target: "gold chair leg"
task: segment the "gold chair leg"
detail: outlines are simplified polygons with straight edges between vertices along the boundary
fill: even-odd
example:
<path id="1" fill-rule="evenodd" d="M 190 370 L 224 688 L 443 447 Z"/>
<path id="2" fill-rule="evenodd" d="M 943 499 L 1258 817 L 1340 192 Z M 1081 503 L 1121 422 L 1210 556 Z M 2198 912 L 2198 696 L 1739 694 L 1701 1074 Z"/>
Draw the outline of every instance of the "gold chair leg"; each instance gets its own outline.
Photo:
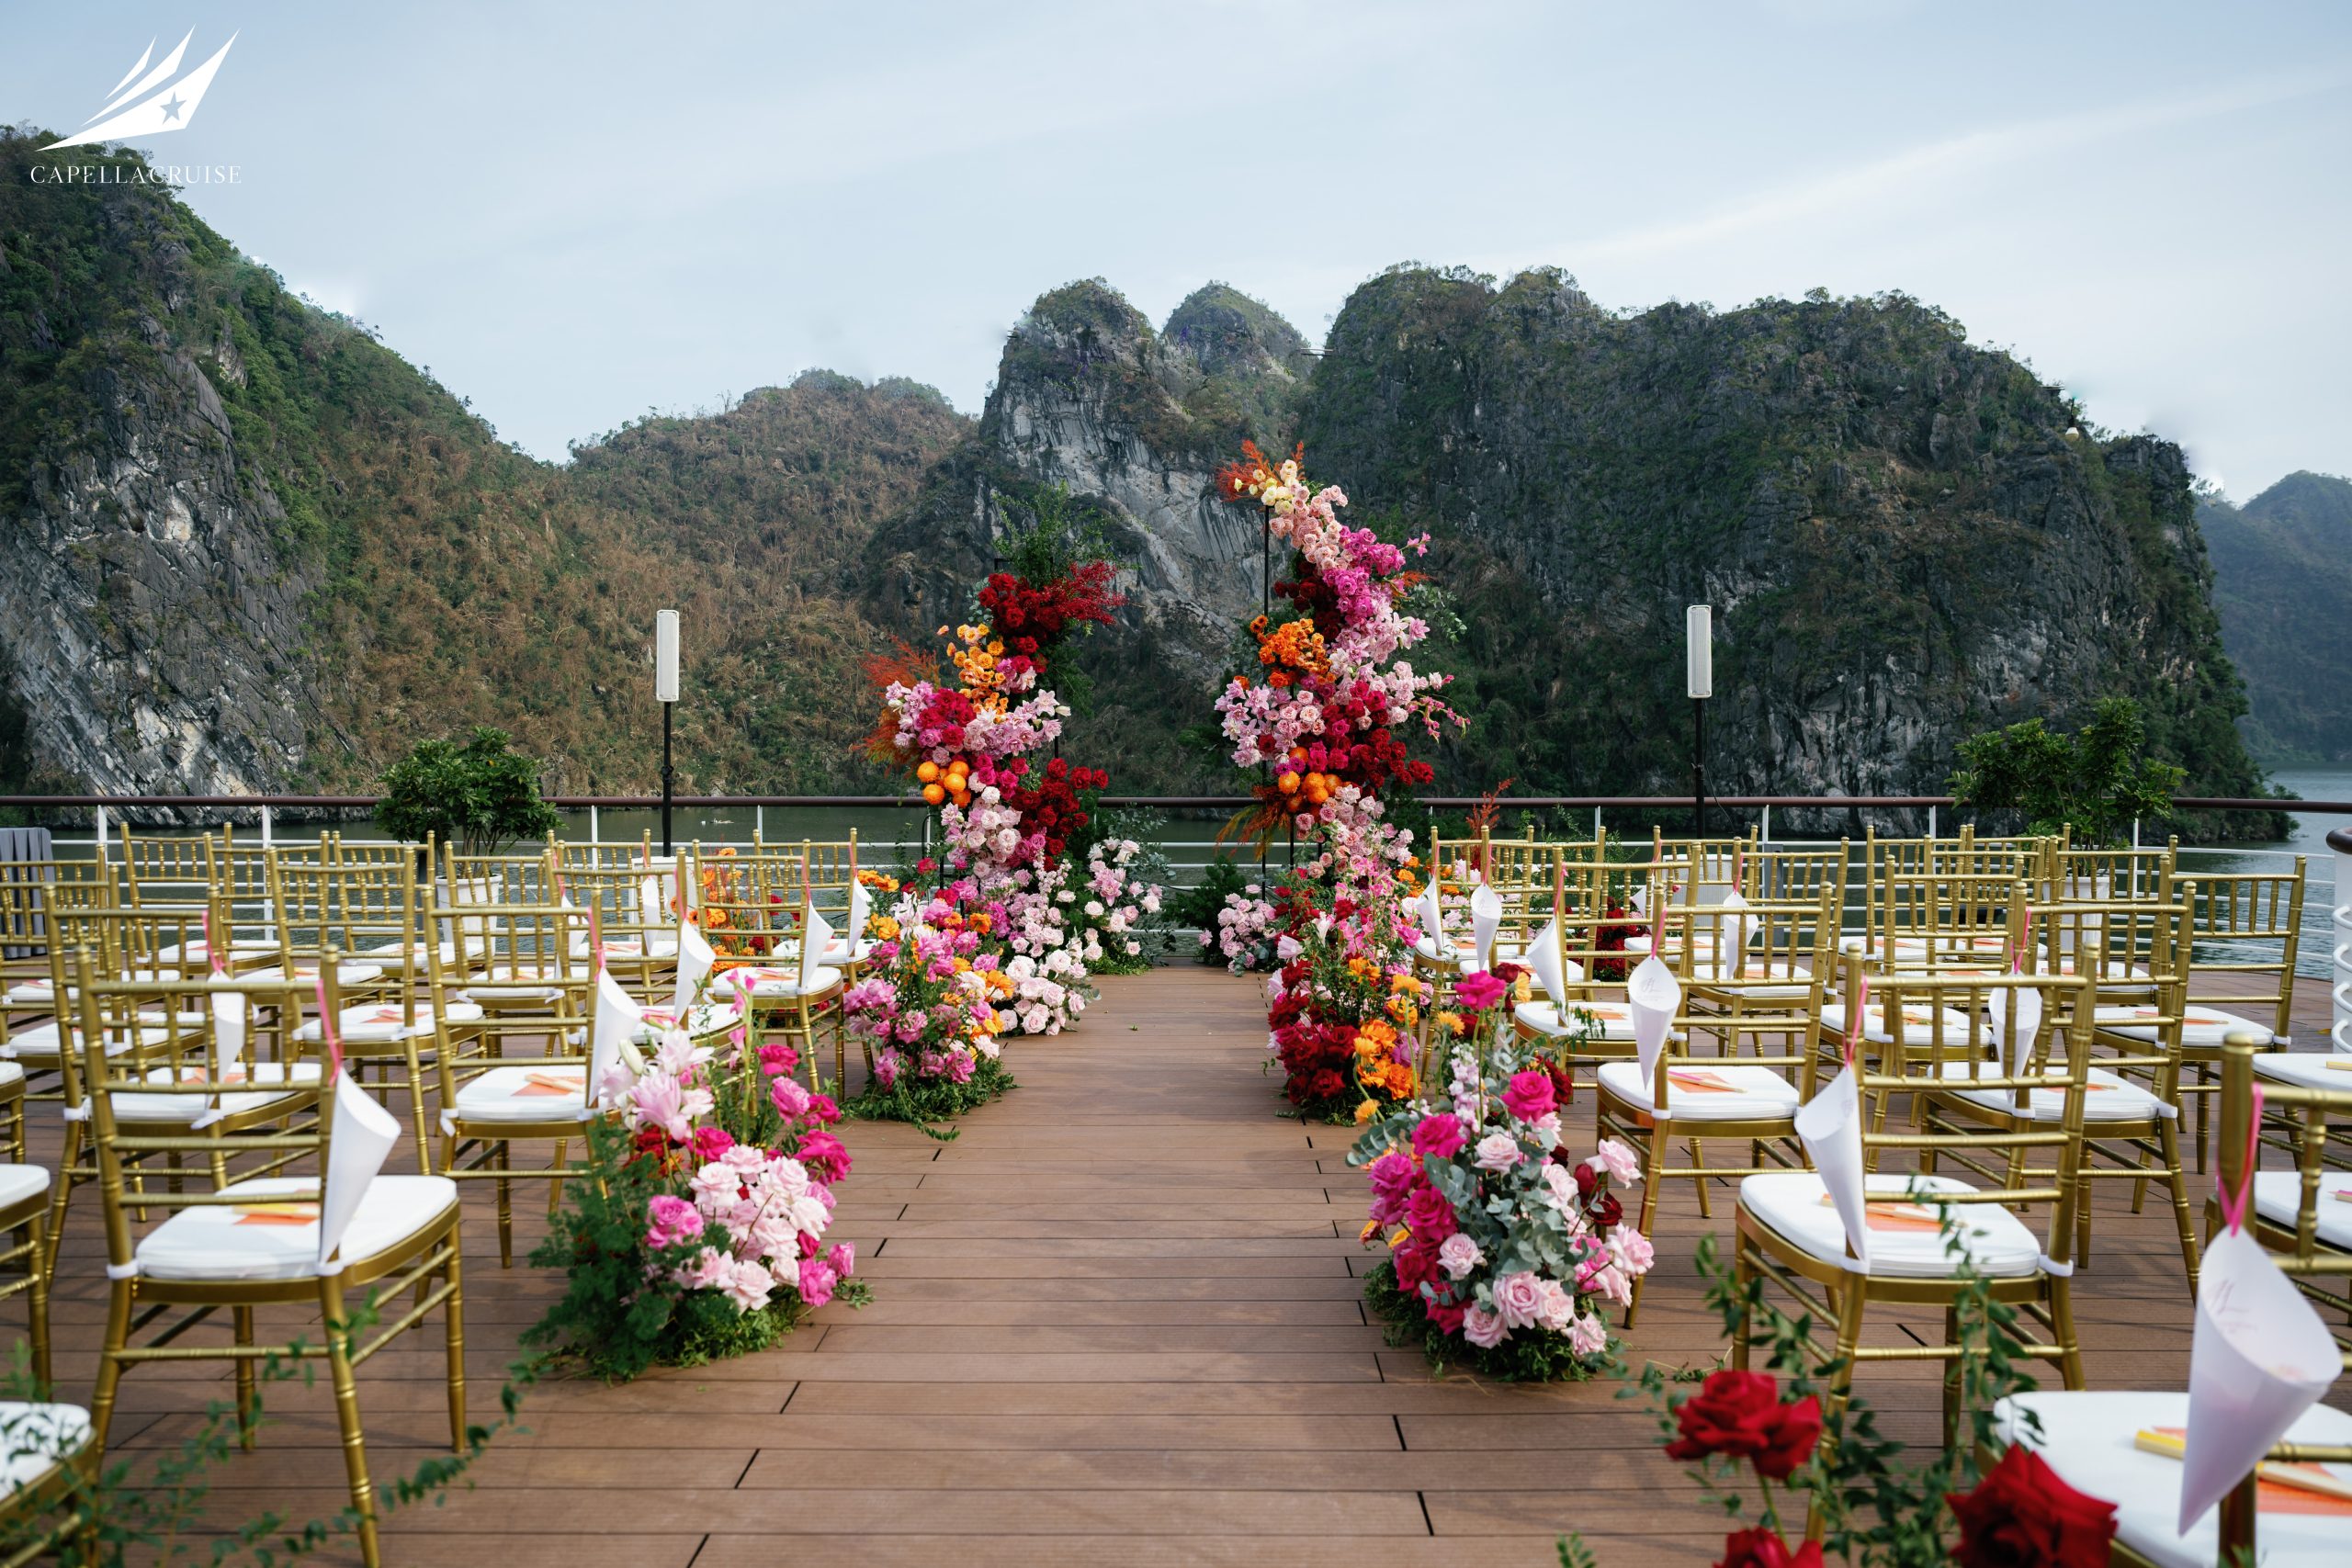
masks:
<path id="1" fill-rule="evenodd" d="M 1644 1235 L 1652 1234 L 1668 1145 L 1662 1120 L 1652 1118 L 1652 1131 L 1644 1174 L 1644 1187 L 1637 1229 Z M 1634 1326 L 1641 1301 L 1643 1277 L 1635 1277 L 1632 1284 L 1623 1325 L 1629 1331 Z"/>
<path id="2" fill-rule="evenodd" d="M 358 1521 L 356 1530 L 364 1568 L 381 1568 L 372 1488 L 368 1473 L 353 1366 L 350 1356 L 351 1340 L 339 1277 L 331 1275 L 321 1278 L 320 1295 L 331 1374 L 351 1500 Z"/>
<path id="3" fill-rule="evenodd" d="M 2159 1135 L 2191 1303 L 2195 1303 L 2199 1276 L 2199 1252 L 2178 1145 L 2177 1129 L 2169 1119 L 2160 1122 Z"/>
<path id="4" fill-rule="evenodd" d="M 2052 1338 L 2062 1352 L 2060 1363 L 2064 1386 L 2070 1391 L 2080 1391 L 2086 1387 L 2079 1342 L 2072 1309 L 2071 1280 L 2056 1276 L 2050 1280 Z"/>
<path id="5" fill-rule="evenodd" d="M 1687 1146 L 1693 1170 L 1699 1172 L 1695 1179 L 1698 1208 L 1702 1218 L 1711 1221 L 1713 1216 L 1708 1178 L 1704 1175 L 1704 1161 L 1700 1139 L 1693 1137 L 1688 1141 Z"/>
<path id="6" fill-rule="evenodd" d="M 238 1357 L 234 1365 L 239 1446 L 243 1451 L 252 1452 L 255 1446 L 259 1409 L 256 1399 L 255 1365 L 251 1358 Z M 232 1307 L 232 1332 L 234 1342 L 239 1348 L 251 1348 L 254 1342 L 254 1312 L 250 1306 Z"/>
<path id="7" fill-rule="evenodd" d="M 1752 1333 L 1749 1314 L 1744 1306 L 1758 1274 L 1747 1237 L 1744 1231 L 1735 1235 L 1734 1281 L 1736 1297 L 1743 1304 L 1734 1322 L 1729 1364 L 1734 1370 L 1744 1371 L 1749 1370 Z"/>
<path id="8" fill-rule="evenodd" d="M 550 1178 L 547 1212 L 547 1218 L 552 1223 L 559 1213 L 562 1190 L 562 1179 L 558 1176 Z M 560 1172 L 565 1168 L 568 1159 L 568 1139 L 559 1137 L 556 1141 L 550 1169 Z"/>
<path id="9" fill-rule="evenodd" d="M 57 1260 L 74 1179 L 73 1172 L 81 1154 L 83 1122 L 68 1122 L 65 1125 L 63 1147 L 56 1172 L 47 1227 L 46 1251 L 39 1263 L 48 1278 L 54 1279 Z"/>
<path id="10" fill-rule="evenodd" d="M 44 1398 L 52 1388 L 52 1345 L 50 1317 L 49 1292 L 50 1275 L 44 1266 L 48 1255 L 45 1217 L 37 1213 L 27 1224 L 28 1247 L 27 1266 L 29 1271 L 28 1296 L 28 1335 L 34 1373 Z"/>
<path id="11" fill-rule="evenodd" d="M 111 1280 L 107 1318 L 91 1408 L 93 1462 L 103 1455 L 124 1363 L 118 1357 L 127 1342 L 131 1313 L 131 1280 Z"/>
<path id="12" fill-rule="evenodd" d="M 445 1273 L 450 1293 L 445 1304 L 445 1339 L 447 1360 L 448 1402 L 453 1450 L 463 1452 L 466 1438 L 466 1401 L 462 1291 L 462 1248 L 461 1225 L 453 1224 L 446 1244 L 450 1253 Z"/>
<path id="13" fill-rule="evenodd" d="M 497 1216 L 502 1269 L 512 1269 L 513 1262 L 511 1156 L 512 1144 L 502 1138 L 496 1145 L 495 1167 L 501 1173 L 496 1181 Z"/>

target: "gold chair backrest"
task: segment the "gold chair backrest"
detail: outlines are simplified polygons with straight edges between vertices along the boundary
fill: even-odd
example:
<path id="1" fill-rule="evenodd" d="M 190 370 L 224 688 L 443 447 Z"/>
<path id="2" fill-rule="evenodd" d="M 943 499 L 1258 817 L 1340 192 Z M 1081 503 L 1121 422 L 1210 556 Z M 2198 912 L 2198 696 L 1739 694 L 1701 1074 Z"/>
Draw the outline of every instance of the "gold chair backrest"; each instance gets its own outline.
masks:
<path id="1" fill-rule="evenodd" d="M 1933 872 L 1889 874 L 1878 888 L 1862 950 L 1877 968 L 2004 967 L 2018 943 L 2029 886 L 2013 875 Z"/>
<path id="2" fill-rule="evenodd" d="M 2036 893 L 2038 902 L 2152 901 L 2170 898 L 2170 880 L 2177 872 L 2177 839 L 2160 849 L 2079 849 L 2051 844 L 2043 853 Z"/>
<path id="3" fill-rule="evenodd" d="M 324 1170 L 330 1118 L 300 1119 L 281 1130 L 224 1141 L 206 1136 L 176 1120 L 123 1125 L 117 1119 L 112 1097 L 122 1092 L 209 1099 L 220 1091 L 209 1074 L 157 1076 L 158 1061 L 176 1066 L 191 1057 L 208 1064 L 211 999 L 219 992 L 243 997 L 248 1047 L 266 1031 L 285 1042 L 286 1052 L 300 1055 L 296 1028 L 316 997 L 314 981 L 262 982 L 249 979 L 187 982 L 119 980 L 104 976 L 88 952 L 76 952 L 74 968 L 81 1028 L 79 1073 L 89 1098 L 89 1124 L 96 1155 L 109 1263 L 127 1270 L 134 1259 L 137 1220 L 147 1213 L 232 1203 L 208 1182 L 126 1179 L 126 1168 L 153 1155 L 219 1155 L 232 1181 L 282 1173 L 298 1160 L 316 1188 L 316 1173 Z M 127 1035 L 151 1037 L 140 1052 L 107 1055 L 106 1043 Z M 329 1007 L 337 1005 L 332 964 L 324 977 Z M 195 1029 L 177 1021 L 187 1013 L 206 1016 L 207 1025 Z M 270 1201 L 314 1203 L 315 1193 Z M 294 1077 L 296 1059 L 288 1055 L 285 1073 Z"/>
<path id="4" fill-rule="evenodd" d="M 0 962 L 12 971 L 46 972 L 52 938 L 47 917 L 51 908 L 70 909 L 110 907 L 119 902 L 119 889 L 103 863 L 94 861 L 22 861 L 0 863 Z"/>
<path id="5" fill-rule="evenodd" d="M 446 961 L 443 946 L 432 948 L 424 969 L 424 997 L 431 1010 L 435 1063 L 443 1108 L 454 1107 L 463 1082 L 499 1066 L 585 1060 L 596 976 L 587 914 L 575 893 L 573 904 L 467 906 L 458 915 L 467 946 L 479 948 L 479 957 L 465 974 Z M 487 1008 L 479 1021 L 452 1021 L 451 1009 L 462 991 L 483 977 L 554 991 L 554 998 L 519 1010 Z M 408 1043 L 413 1052 L 422 1043 L 413 1038 Z"/>
<path id="6" fill-rule="evenodd" d="M 2251 1009 L 2268 1013 L 2271 1032 L 2283 1040 L 2292 1033 L 2293 977 L 2299 955 L 2306 887 L 2306 857 L 2297 855 L 2286 873 L 2233 872 L 2179 874 L 2172 886 L 2188 910 L 2191 942 L 2186 1003 L 2209 1003 L 2241 1011 Z M 2230 976 L 2216 986 L 2205 984 L 2209 977 Z M 2247 981 L 2258 982 L 2256 989 L 2247 990 Z"/>
<path id="7" fill-rule="evenodd" d="M 217 835 L 208 832 L 192 835 L 142 835 L 126 831 L 121 837 L 121 872 L 130 904 L 143 907 L 176 904 L 202 906 L 210 887 L 210 843 Z M 224 826 L 218 836 L 225 845 L 231 830 Z"/>
<path id="8" fill-rule="evenodd" d="M 2352 1123 L 2352 1072 L 2346 1072 L 2343 1089 L 2321 1089 L 2265 1079 L 2260 1082 L 2263 1112 L 2272 1132 L 2282 1132 L 2298 1176 L 2298 1211 L 2292 1226 L 2259 1217 L 2249 1196 L 2245 1221 L 2260 1242 L 2286 1255 L 2275 1260 L 2332 1323 L 2330 1330 L 2345 1351 L 2345 1369 L 2352 1371 L 2352 1329 L 2344 1325 L 2352 1310 L 2352 1250 L 2332 1246 L 2318 1237 L 2319 1217 L 2345 1179 L 2329 1144 Z M 2235 1193 L 2245 1181 L 2255 1088 L 2253 1043 L 2225 1043 L 2222 1052 L 2219 1156 L 2220 1190 Z M 2220 1222 L 2218 1205 L 2208 1204 L 2209 1220 L 2217 1233 Z"/>

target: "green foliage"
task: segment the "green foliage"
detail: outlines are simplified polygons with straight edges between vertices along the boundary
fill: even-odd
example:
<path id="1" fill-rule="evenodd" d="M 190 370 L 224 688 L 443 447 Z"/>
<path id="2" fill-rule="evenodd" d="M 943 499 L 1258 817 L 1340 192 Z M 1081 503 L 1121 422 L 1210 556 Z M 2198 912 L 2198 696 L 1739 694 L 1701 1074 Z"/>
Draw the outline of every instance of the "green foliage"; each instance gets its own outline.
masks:
<path id="1" fill-rule="evenodd" d="M 904 1073 L 887 1089 L 876 1083 L 841 1107 L 846 1115 L 865 1120 L 890 1120 L 910 1123 L 927 1136 L 943 1143 L 952 1141 L 959 1134 L 953 1125 L 941 1130 L 931 1123 L 950 1122 L 1017 1087 L 1010 1071 L 1001 1060 L 983 1055 L 977 1059 L 972 1076 L 961 1085 L 942 1077 L 918 1081 L 914 1073 Z"/>
<path id="2" fill-rule="evenodd" d="M 175 1448 L 103 1461 L 95 1471 L 67 1465 L 53 1500 L 40 1510 L 15 1512 L 0 1523 L 0 1553 L 11 1560 L 40 1540 L 56 1540 L 52 1554 L 62 1568 L 124 1568 L 127 1563 L 170 1564 L 192 1562 L 267 1568 L 296 1562 L 356 1533 L 362 1519 L 348 1505 L 332 1518 L 293 1524 L 275 1510 L 241 1521 L 225 1535 L 214 1535 L 209 1517 L 209 1471 L 239 1451 L 239 1424 L 232 1402 L 214 1399 L 206 1404 L 195 1430 Z M 402 1508 L 428 1500 L 436 1506 L 501 1431 L 519 1432 L 520 1388 L 512 1381 L 501 1388 L 501 1418 L 488 1425 L 469 1425 L 459 1452 L 430 1455 L 404 1475 L 375 1481 L 378 1523 Z M 255 1360 L 253 1422 L 262 1424 L 267 1390 L 294 1379 L 310 1387 L 318 1364 L 297 1338 L 292 1355 L 273 1352 Z M 56 1437 L 29 1411 L 0 1420 L 0 1450 L 13 1461 L 57 1455 Z M 19 1341 L 0 1386 L 0 1396 L 29 1404 L 50 1397 L 31 1372 L 27 1347 Z M 374 1293 L 348 1309 L 341 1334 L 348 1349 L 382 1320 Z M 204 1546 L 184 1539 L 203 1530 Z"/>
<path id="3" fill-rule="evenodd" d="M 1506 1382 L 1587 1381 L 1603 1375 L 1621 1375 L 1623 1370 L 1611 1352 L 1582 1356 L 1571 1348 L 1566 1334 L 1539 1330 L 1521 1331 L 1490 1348 L 1475 1346 L 1459 1334 L 1449 1334 L 1430 1319 L 1420 1301 L 1399 1289 L 1391 1260 L 1383 1258 L 1367 1273 L 1363 1294 L 1368 1310 L 1382 1320 L 1385 1342 L 1397 1348 L 1419 1343 L 1430 1368 L 1441 1374 L 1454 1366 L 1480 1376 Z"/>
<path id="4" fill-rule="evenodd" d="M 2213 565 L 2213 601 L 2230 653 L 2245 679 L 2251 710 L 2244 728 L 2256 755 L 2273 765 L 2352 762 L 2352 684 L 2343 677 L 2352 667 L 2352 626 L 2341 610 L 2352 598 L 2352 480 L 2336 476 L 2301 471 L 2283 478 L 2240 508 L 2213 493 L 2200 497 L 2197 517 Z"/>
<path id="5" fill-rule="evenodd" d="M 2183 768 L 2145 755 L 2146 728 L 2139 705 L 2127 697 L 2109 697 L 2098 702 L 2092 721 L 2073 736 L 2052 731 L 2038 717 L 1963 740 L 1958 749 L 1962 766 L 1950 780 L 1950 789 L 1960 805 L 2021 813 L 2030 832 L 2052 834 L 2070 827 L 2075 841 L 2088 848 L 2128 842 L 2133 822 L 2160 823 L 2172 813 L 2171 798 L 2186 776 Z"/>
<path id="6" fill-rule="evenodd" d="M 1967 1262 L 1952 1207 L 1940 1205 L 1945 1247 L 1958 1256 L 1959 1293 L 1951 1316 L 1953 1341 L 1962 1350 L 1955 1368 L 1958 1419 L 1956 1440 L 1928 1451 L 1923 1462 L 1912 1466 L 1905 1446 L 1879 1434 L 1875 1411 L 1860 1396 L 1825 1422 L 1817 1448 L 1787 1483 L 1823 1513 L 1825 1554 L 1867 1568 L 1941 1568 L 1948 1562 L 1950 1523 L 1945 1496 L 1970 1490 L 1980 1478 L 1978 1458 L 1999 1450 L 1993 1408 L 1999 1401 L 2038 1386 L 2025 1370 L 2016 1307 L 1996 1300 L 1986 1280 Z M 1761 1279 L 1741 1283 L 1719 1259 L 1713 1236 L 1702 1235 L 1695 1252 L 1706 1305 L 1719 1314 L 1727 1336 L 1748 1329 L 1753 1355 L 1781 1380 L 1783 1400 L 1817 1396 L 1826 1412 L 1830 1380 L 1843 1369 L 1814 1342 L 1811 1314 L 1792 1317 L 1766 1301 Z M 1770 1484 L 1720 1456 L 1711 1456 L 1690 1470 L 1734 1529 L 1745 1528 L 1751 1479 L 1760 1503 L 1757 1524 L 1783 1529 Z M 1665 1439 L 1676 1436 L 1675 1412 L 1689 1395 L 1674 1392 L 1680 1381 L 1653 1362 L 1623 1395 L 1647 1394 Z M 1803 1508 L 1792 1504 L 1793 1526 L 1803 1529 Z"/>
<path id="7" fill-rule="evenodd" d="M 478 725 L 462 742 L 443 739 L 423 741 L 384 773 L 377 818 L 386 829 L 401 840 L 423 843 L 428 835 L 469 855 L 492 854 L 518 840 L 540 840 L 561 827 L 559 814 L 540 798 L 534 762 L 512 750 L 505 732 Z"/>
<path id="8" fill-rule="evenodd" d="M 1205 931 L 1214 937 L 1218 911 L 1223 908 L 1228 896 L 1241 893 L 1249 879 L 1235 856 L 1222 853 L 1205 863 L 1200 882 L 1188 888 L 1171 889 L 1163 907 L 1176 924 Z M 1200 963 L 1222 966 L 1227 960 L 1213 942 L 1198 951 Z"/>

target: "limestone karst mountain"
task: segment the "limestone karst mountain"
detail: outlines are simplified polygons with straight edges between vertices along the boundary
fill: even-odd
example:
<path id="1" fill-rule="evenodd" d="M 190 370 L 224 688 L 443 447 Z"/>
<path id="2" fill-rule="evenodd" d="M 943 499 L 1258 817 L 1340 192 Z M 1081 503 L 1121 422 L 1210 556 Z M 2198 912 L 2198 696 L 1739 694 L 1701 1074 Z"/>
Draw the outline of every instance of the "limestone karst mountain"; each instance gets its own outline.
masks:
<path id="1" fill-rule="evenodd" d="M 1158 329 L 1106 283 L 1080 282 L 1045 294 L 1008 335 L 994 389 L 976 421 L 922 387 L 812 372 L 712 415 L 648 419 L 579 446 L 568 466 L 534 461 L 360 326 L 307 307 L 154 185 L 39 186 L 23 177 L 39 138 L 0 133 L 0 784 L 169 792 L 361 787 L 419 736 L 487 720 L 547 759 L 549 787 L 622 792 L 650 783 L 659 724 L 641 690 L 656 605 L 687 612 L 696 694 L 679 714 L 681 776 L 697 791 L 868 789 L 882 780 L 854 750 L 869 717 L 862 658 L 964 615 L 1005 534 L 1057 510 L 1095 523 L 1125 563 L 1129 608 L 1072 656 L 1096 693 L 1075 729 L 1127 789 L 1226 788 L 1215 746 L 1192 745 L 1267 574 L 1260 518 L 1213 496 L 1212 474 L 1247 435 L 1275 448 L 1305 436 L 1313 476 L 1346 487 L 1357 523 L 1433 536 L 1431 565 L 1460 622 L 1422 661 L 1455 671 L 1475 728 L 1441 752 L 1440 784 L 1476 791 L 1509 774 L 1521 792 L 1675 790 L 1683 784 L 1679 612 L 1688 600 L 1716 604 L 1720 637 L 1712 764 L 1719 788 L 1794 792 L 1939 790 L 1959 737 L 2037 712 L 2064 722 L 2109 691 L 2139 695 L 2199 792 L 2245 794 L 2256 782 L 2232 726 L 2245 701 L 2216 633 L 2204 550 L 2179 450 L 2154 437 L 2102 439 L 2056 391 L 1933 310 L 1901 297 L 1608 312 L 1549 271 L 1498 283 L 1457 273 L 1396 268 L 1355 291 L 1319 355 L 1274 312 L 1224 284 L 1199 289 Z"/>

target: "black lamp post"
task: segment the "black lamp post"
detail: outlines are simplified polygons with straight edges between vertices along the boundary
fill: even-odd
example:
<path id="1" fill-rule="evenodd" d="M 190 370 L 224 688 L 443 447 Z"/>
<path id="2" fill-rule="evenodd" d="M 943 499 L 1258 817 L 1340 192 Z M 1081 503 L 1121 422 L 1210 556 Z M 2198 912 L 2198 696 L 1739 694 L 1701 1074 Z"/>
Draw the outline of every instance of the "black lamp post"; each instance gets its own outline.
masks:
<path id="1" fill-rule="evenodd" d="M 1706 792 L 1704 770 L 1704 715 L 1706 700 L 1712 695 L 1712 619 L 1711 605 L 1689 605 L 1686 614 L 1686 648 L 1687 686 L 1693 708 L 1692 774 L 1697 836 L 1703 839 L 1706 834 Z"/>
<path id="2" fill-rule="evenodd" d="M 680 654 L 680 624 L 677 611 L 665 609 L 657 612 L 656 662 L 656 698 L 662 710 L 662 852 L 665 857 L 673 854 L 672 817 L 674 773 L 673 763 L 672 716 L 679 696 Z"/>

